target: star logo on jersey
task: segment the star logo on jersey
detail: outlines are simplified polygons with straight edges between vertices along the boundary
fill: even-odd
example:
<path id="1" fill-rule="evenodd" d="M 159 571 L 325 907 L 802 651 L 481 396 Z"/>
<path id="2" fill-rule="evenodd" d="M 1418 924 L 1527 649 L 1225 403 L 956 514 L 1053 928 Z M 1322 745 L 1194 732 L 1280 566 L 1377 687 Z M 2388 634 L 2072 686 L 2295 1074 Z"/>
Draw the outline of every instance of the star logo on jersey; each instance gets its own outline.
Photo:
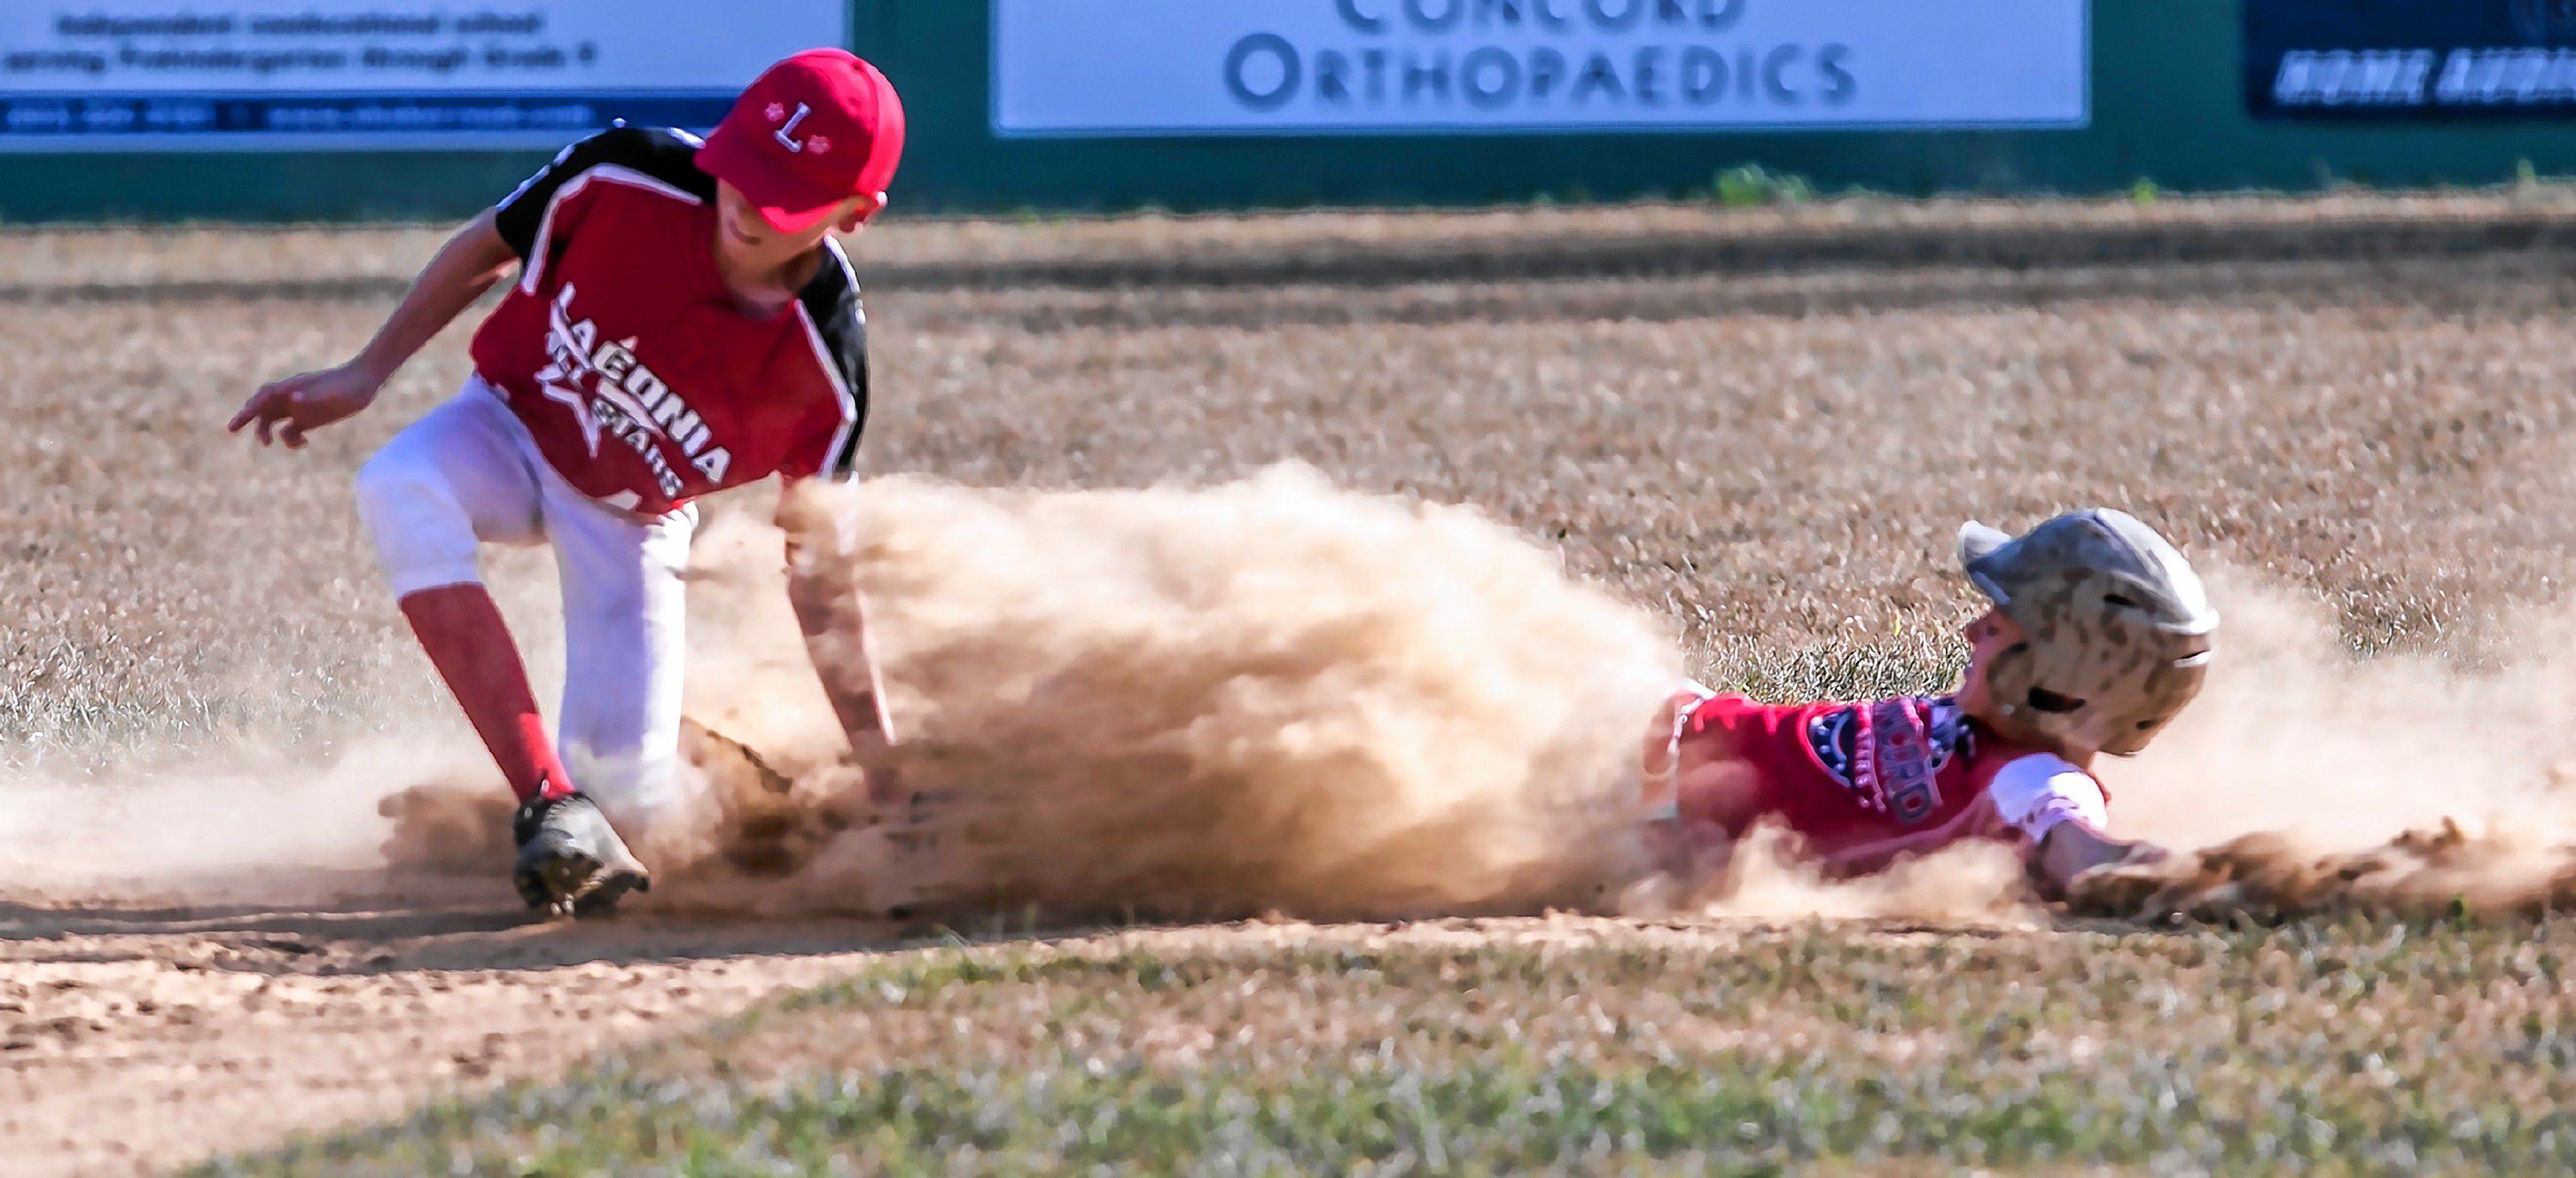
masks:
<path id="1" fill-rule="evenodd" d="M 783 104 L 772 102 L 766 106 L 764 113 L 767 120 L 773 123 L 783 122 L 787 115 L 787 111 Z"/>
<path id="2" fill-rule="evenodd" d="M 549 322 L 546 340 L 549 362 L 534 374 L 541 395 L 571 410 L 590 455 L 597 457 L 601 427 L 579 385 L 594 372 L 588 359 L 596 328 L 587 320 L 576 323 L 570 319 L 570 305 L 575 293 L 574 284 L 566 283 L 549 306 Z"/>
<path id="3" fill-rule="evenodd" d="M 668 434 L 653 421 L 650 408 L 636 393 L 612 378 L 611 367 L 625 370 L 620 375 L 630 375 L 635 367 L 634 350 L 639 341 L 637 337 L 630 336 L 602 348 L 594 358 L 593 367 L 603 377 L 594 384 L 594 395 L 597 401 L 612 407 L 628 420 L 657 437 L 668 438 Z"/>
<path id="4" fill-rule="evenodd" d="M 809 135 L 805 141 L 806 149 L 818 155 L 828 154 L 832 146 L 832 141 L 826 136 L 819 134 Z"/>

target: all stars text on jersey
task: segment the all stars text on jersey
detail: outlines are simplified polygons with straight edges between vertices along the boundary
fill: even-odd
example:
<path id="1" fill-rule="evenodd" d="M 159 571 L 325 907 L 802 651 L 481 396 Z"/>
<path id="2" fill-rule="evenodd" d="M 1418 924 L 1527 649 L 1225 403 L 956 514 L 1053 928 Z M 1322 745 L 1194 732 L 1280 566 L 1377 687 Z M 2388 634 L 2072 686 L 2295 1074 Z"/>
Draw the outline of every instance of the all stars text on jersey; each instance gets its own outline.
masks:
<path id="1" fill-rule="evenodd" d="M 679 393 L 636 356 L 637 336 L 606 340 L 593 319 L 573 319 L 574 284 L 566 282 L 551 303 L 546 343 L 549 363 L 535 374 L 542 394 L 572 410 L 591 454 L 596 457 L 603 432 L 619 439 L 644 460 L 665 497 L 679 497 L 684 480 L 672 466 L 662 443 L 671 443 L 711 483 L 722 483 L 732 459 L 726 447 L 712 444 L 712 431 Z"/>

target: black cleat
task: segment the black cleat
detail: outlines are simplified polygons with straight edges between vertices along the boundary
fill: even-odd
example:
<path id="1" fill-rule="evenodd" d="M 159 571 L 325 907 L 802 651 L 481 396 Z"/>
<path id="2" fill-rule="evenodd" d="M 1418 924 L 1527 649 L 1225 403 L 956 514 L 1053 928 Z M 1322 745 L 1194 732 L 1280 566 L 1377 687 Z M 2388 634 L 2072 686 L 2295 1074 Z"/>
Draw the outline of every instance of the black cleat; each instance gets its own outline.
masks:
<path id="1" fill-rule="evenodd" d="M 591 916 L 608 914 L 626 893 L 649 891 L 649 875 L 591 798 L 577 792 L 551 798 L 540 798 L 523 805 L 513 818 L 513 834 L 519 849 L 512 880 L 529 907 L 557 915 Z"/>

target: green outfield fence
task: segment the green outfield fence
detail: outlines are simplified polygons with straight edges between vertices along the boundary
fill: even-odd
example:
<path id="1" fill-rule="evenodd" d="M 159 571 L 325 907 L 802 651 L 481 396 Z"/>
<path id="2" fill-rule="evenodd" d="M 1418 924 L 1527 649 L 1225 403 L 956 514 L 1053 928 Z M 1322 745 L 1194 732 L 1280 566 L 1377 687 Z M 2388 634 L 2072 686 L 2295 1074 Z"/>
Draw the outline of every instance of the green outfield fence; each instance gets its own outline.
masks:
<path id="1" fill-rule="evenodd" d="M 2576 170 L 2576 137 L 2563 122 L 2436 123 L 2365 126 L 2254 121 L 2245 112 L 2237 0 L 2096 0 L 2092 13 L 2090 126 L 2063 130 L 1776 133 L 1638 133 L 1010 139 L 992 133 L 988 57 L 991 12 L 984 0 L 869 0 L 852 14 L 853 47 L 881 64 L 904 91 L 912 133 L 899 189 L 900 207 L 910 212 L 1116 211 L 1155 206 L 1181 211 L 1316 205 L 1446 205 L 1673 196 L 1707 189 L 1717 172 L 1746 165 L 1800 177 L 1824 192 L 1858 188 L 1888 193 L 2081 194 L 2125 190 L 2144 179 L 2167 191 L 2246 189 L 2309 190 L 2341 183 L 2402 187 L 2498 183 L 2526 166 L 2548 175 Z M 450 219 L 466 215 L 508 189 L 542 158 L 542 153 L 0 154 L 0 218 L 13 221 Z"/>

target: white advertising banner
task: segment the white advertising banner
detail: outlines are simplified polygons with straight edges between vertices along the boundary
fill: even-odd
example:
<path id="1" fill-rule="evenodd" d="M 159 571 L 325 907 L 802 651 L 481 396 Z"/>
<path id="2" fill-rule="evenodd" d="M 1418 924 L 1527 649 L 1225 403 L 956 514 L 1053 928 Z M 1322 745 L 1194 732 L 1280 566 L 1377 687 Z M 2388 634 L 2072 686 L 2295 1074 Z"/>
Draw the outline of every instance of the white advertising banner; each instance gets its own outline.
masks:
<path id="1" fill-rule="evenodd" d="M 2088 117 L 2088 0 L 993 0 L 993 123 L 1002 136 L 1095 136 L 1295 133 L 1516 132 L 2084 126 Z"/>
<path id="2" fill-rule="evenodd" d="M 708 127 L 764 65 L 800 49 L 845 43 L 849 0 L 497 0 L 485 4 L 407 0 L 0 0 L 0 150 L 235 148 L 497 147 L 558 144 L 615 119 L 689 127 Z"/>

